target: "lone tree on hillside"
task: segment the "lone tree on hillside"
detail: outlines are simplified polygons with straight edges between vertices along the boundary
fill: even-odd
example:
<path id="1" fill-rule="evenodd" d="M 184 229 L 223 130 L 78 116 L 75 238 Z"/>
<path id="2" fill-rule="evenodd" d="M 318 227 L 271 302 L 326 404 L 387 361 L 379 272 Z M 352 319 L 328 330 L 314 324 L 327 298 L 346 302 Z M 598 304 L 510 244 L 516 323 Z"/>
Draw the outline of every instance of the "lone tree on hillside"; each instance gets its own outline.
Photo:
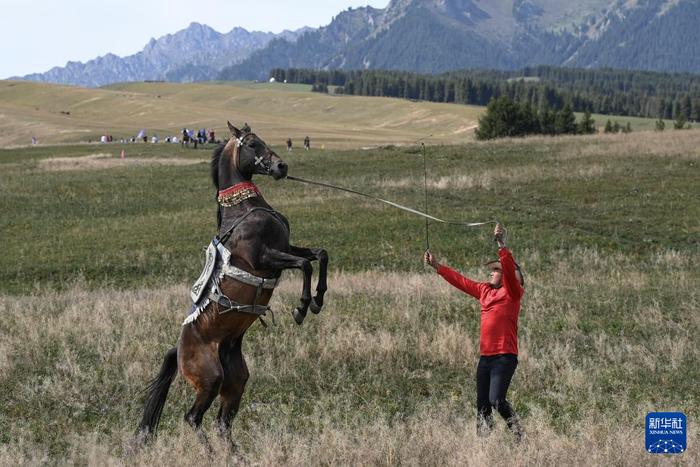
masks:
<path id="1" fill-rule="evenodd" d="M 584 114 L 582 119 L 578 126 L 579 126 L 579 133 L 584 134 L 592 134 L 596 132 L 595 121 L 591 117 L 591 112 L 587 110 Z"/>
<path id="2" fill-rule="evenodd" d="M 665 123 L 663 119 L 660 116 L 659 118 L 655 123 L 655 127 L 657 131 L 664 131 L 665 127 Z"/>
<path id="3" fill-rule="evenodd" d="M 689 128 L 689 125 L 687 126 L 686 127 L 687 119 L 683 112 L 678 112 L 674 121 L 674 129 L 679 130 Z"/>
<path id="4" fill-rule="evenodd" d="M 607 133 L 611 133 L 613 132 L 613 128 L 612 121 L 608 119 L 604 128 L 604 132 Z"/>

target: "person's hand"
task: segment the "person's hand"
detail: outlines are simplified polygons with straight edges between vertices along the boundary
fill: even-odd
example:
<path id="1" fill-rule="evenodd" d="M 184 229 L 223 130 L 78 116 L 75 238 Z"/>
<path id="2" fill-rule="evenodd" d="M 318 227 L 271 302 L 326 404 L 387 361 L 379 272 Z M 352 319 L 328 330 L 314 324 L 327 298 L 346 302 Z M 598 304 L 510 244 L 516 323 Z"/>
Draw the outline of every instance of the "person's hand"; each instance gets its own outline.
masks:
<path id="1" fill-rule="evenodd" d="M 432 267 L 437 270 L 439 266 L 439 264 L 432 253 L 428 250 L 426 250 L 424 254 L 424 263 Z"/>
<path id="2" fill-rule="evenodd" d="M 496 222 L 496 226 L 494 230 L 494 238 L 497 243 L 498 243 L 499 247 L 505 247 L 505 243 L 507 232 L 505 228 L 502 224 Z"/>

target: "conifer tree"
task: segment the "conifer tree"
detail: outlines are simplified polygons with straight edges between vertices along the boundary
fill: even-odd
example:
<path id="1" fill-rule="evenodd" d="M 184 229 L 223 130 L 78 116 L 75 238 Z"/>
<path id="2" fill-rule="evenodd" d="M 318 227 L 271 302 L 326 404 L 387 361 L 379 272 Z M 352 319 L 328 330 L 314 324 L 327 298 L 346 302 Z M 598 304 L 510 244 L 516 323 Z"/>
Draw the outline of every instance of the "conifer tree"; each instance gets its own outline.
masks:
<path id="1" fill-rule="evenodd" d="M 479 120 L 479 126 L 475 133 L 477 139 L 482 140 L 504 137 L 521 136 L 527 133 L 523 130 L 526 126 L 523 120 L 523 113 L 521 107 L 505 96 L 492 99 L 488 104 L 486 113 Z"/>
<path id="2" fill-rule="evenodd" d="M 555 122 L 555 134 L 576 134 L 577 132 L 576 119 L 570 104 L 568 102 L 564 107 L 564 108 L 556 113 Z"/>
<path id="3" fill-rule="evenodd" d="M 586 110 L 579 125 L 579 133 L 584 134 L 592 134 L 596 132 L 595 121 L 591 117 L 591 111 Z"/>
<path id="4" fill-rule="evenodd" d="M 687 120 L 685 116 L 682 112 L 679 112 L 676 116 L 675 120 L 674 121 L 674 129 L 678 130 L 685 129 Z"/>

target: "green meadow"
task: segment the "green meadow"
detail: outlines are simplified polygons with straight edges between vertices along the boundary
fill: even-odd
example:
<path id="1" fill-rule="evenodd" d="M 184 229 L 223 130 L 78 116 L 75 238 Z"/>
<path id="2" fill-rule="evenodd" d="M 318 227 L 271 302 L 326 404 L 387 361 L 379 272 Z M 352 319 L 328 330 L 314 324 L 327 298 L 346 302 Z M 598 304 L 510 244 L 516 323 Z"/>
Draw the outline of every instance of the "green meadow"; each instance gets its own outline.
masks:
<path id="1" fill-rule="evenodd" d="M 217 437 L 212 423 L 217 403 L 208 412 L 203 425 L 216 450 L 207 461 L 214 465 L 491 465 L 590 464 L 594 465 L 697 464 L 700 363 L 700 268 L 699 132 L 694 130 L 551 138 L 547 137 L 426 146 L 428 212 L 445 220 L 500 221 L 509 229 L 508 244 L 525 271 L 527 284 L 520 320 L 520 362 L 508 396 L 523 419 L 526 438 L 516 445 L 500 420 L 489 439 L 475 436 L 474 379 L 478 357 L 479 305 L 453 288 L 420 264 L 426 241 L 424 220 L 362 197 L 287 180 L 254 179 L 270 204 L 289 218 L 293 244 L 326 248 L 330 256 L 329 290 L 324 311 L 298 327 L 289 315 L 301 292 L 301 274 L 288 271 L 271 302 L 277 322 L 266 329 L 254 323 L 243 344 L 251 376 L 232 432 L 239 449 L 231 452 Z M 0 424 L 0 465 L 192 465 L 207 458 L 202 445 L 182 420 L 194 393 L 178 376 L 166 403 L 159 436 L 151 446 L 136 451 L 130 440 L 140 418 L 146 382 L 157 374 L 164 352 L 175 343 L 188 306 L 188 290 L 203 265 L 203 249 L 216 232 L 214 190 L 209 177 L 210 147 L 196 149 L 164 144 L 78 144 L 0 149 Z M 325 148 L 286 153 L 274 138 L 273 145 L 290 166 L 290 175 L 336 184 L 424 210 L 423 154 L 416 145 L 384 146 L 369 150 Z M 481 264 L 495 256 L 491 226 L 467 228 L 430 223 L 430 247 L 440 260 L 474 278 L 487 279 Z M 671 459 L 644 452 L 644 417 L 648 411 L 683 411 L 689 419 L 688 451 Z M 268 122 L 257 133 L 266 140 Z"/>

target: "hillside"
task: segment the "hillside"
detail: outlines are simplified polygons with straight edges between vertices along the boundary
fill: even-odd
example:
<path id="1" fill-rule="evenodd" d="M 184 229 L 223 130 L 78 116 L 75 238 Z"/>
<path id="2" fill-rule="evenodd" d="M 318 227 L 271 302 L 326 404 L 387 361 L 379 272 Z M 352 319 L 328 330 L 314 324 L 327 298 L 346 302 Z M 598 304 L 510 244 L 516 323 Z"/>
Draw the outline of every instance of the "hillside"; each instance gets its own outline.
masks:
<path id="1" fill-rule="evenodd" d="M 32 134 L 43 144 L 98 141 L 101 134 L 110 133 L 117 139 L 134 136 L 143 128 L 162 137 L 179 134 L 182 128 L 214 128 L 220 137 L 226 136 L 226 121 L 247 122 L 271 144 L 281 144 L 290 136 L 299 142 L 308 134 L 314 144 L 329 147 L 355 147 L 410 143 L 432 133 L 435 142 L 456 143 L 470 140 L 482 107 L 406 101 L 400 99 L 326 95 L 309 92 L 310 86 L 248 83 L 208 83 L 204 84 L 138 83 L 114 85 L 107 88 L 93 89 L 24 82 L 0 81 L 0 124 L 4 128 L 0 138 L 0 146 L 29 144 Z"/>

